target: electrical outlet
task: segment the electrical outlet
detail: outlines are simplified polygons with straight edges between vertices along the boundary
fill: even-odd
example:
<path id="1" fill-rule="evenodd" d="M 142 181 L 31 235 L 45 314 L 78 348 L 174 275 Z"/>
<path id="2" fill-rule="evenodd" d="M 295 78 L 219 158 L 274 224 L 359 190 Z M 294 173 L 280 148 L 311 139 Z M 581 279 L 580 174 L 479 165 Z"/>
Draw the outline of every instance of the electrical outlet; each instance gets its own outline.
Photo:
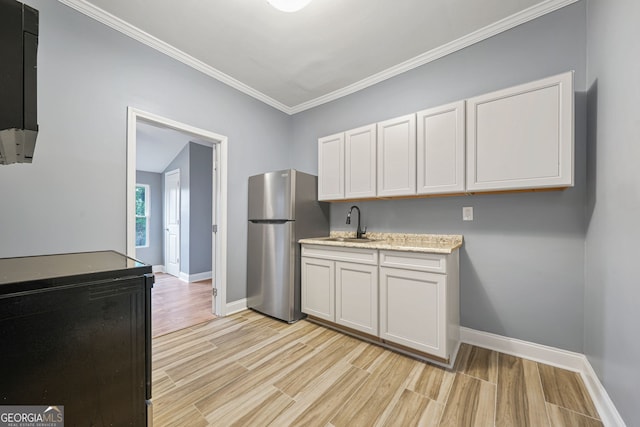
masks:
<path id="1" fill-rule="evenodd" d="M 463 221 L 473 221 L 473 207 L 463 207 Z"/>

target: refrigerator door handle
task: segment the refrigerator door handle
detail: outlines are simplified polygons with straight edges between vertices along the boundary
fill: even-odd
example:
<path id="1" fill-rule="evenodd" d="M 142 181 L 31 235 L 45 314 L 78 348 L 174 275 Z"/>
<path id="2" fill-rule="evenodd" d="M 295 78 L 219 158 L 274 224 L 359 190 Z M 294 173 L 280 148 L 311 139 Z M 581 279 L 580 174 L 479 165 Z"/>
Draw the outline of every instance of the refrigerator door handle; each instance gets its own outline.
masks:
<path id="1" fill-rule="evenodd" d="M 292 220 L 281 219 L 275 220 L 259 219 L 261 220 L 255 219 L 251 219 L 250 222 L 256 224 L 284 224 L 291 221 Z"/>

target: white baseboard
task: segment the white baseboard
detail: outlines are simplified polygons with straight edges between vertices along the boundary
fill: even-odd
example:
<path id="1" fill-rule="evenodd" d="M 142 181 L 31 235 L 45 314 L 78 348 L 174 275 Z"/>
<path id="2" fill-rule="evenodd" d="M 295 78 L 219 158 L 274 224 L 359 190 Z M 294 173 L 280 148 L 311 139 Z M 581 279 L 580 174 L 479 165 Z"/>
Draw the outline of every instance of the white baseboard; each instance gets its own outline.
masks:
<path id="1" fill-rule="evenodd" d="M 625 423 L 598 377 L 588 359 L 585 357 L 583 370 L 581 371 L 581 375 L 591 397 L 605 426 L 626 427 Z"/>
<path id="2" fill-rule="evenodd" d="M 155 273 L 165 273 L 165 266 L 163 265 L 155 265 L 153 266 L 152 267 L 152 272 Z"/>
<path id="3" fill-rule="evenodd" d="M 460 340 L 466 343 L 546 364 L 580 373 L 604 425 L 608 427 L 626 427 L 623 420 L 585 355 L 552 347 L 515 339 L 494 334 L 461 327 L 460 332 Z"/>
<path id="4" fill-rule="evenodd" d="M 206 272 L 198 273 L 189 275 L 188 278 L 189 278 L 189 282 L 194 282 L 204 280 L 212 279 L 213 275 L 211 270 Z"/>
<path id="5" fill-rule="evenodd" d="M 238 300 L 226 304 L 226 315 L 230 315 L 247 309 L 247 300 L 248 299 L 245 298 Z"/>
<path id="6" fill-rule="evenodd" d="M 180 272 L 178 278 L 181 280 L 189 283 L 198 281 L 211 279 L 213 277 L 212 272 L 213 271 L 207 271 L 209 272 L 205 272 L 193 274 L 189 274 L 182 272 Z"/>
<path id="7" fill-rule="evenodd" d="M 524 358 L 558 367 L 576 372 L 581 372 L 584 366 L 585 356 L 581 354 L 538 344 L 471 329 L 462 327 L 460 329 L 460 340 L 466 343 L 475 345 L 515 356 Z"/>

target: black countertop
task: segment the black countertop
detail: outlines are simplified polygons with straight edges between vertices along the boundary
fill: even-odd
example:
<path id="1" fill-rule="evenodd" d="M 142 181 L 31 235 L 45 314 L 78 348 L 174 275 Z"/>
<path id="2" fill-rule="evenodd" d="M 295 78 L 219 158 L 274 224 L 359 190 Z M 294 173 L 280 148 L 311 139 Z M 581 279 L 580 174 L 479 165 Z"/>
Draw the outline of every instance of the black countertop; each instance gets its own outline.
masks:
<path id="1" fill-rule="evenodd" d="M 18 291 L 65 285 L 95 280 L 136 276 L 151 273 L 151 267 L 136 260 L 114 251 L 89 252 L 8 258 L 0 258 L 0 295 L 4 295 Z"/>

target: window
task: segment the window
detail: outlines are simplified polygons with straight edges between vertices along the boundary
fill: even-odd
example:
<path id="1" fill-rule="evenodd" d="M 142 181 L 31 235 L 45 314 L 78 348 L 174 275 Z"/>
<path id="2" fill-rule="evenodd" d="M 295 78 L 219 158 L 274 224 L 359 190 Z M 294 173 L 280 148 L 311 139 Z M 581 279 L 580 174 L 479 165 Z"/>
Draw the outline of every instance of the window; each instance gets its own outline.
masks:
<path id="1" fill-rule="evenodd" d="M 143 184 L 136 184 L 135 200 L 136 216 L 136 247 L 149 247 L 149 227 L 150 205 L 150 189 L 149 185 Z"/>

